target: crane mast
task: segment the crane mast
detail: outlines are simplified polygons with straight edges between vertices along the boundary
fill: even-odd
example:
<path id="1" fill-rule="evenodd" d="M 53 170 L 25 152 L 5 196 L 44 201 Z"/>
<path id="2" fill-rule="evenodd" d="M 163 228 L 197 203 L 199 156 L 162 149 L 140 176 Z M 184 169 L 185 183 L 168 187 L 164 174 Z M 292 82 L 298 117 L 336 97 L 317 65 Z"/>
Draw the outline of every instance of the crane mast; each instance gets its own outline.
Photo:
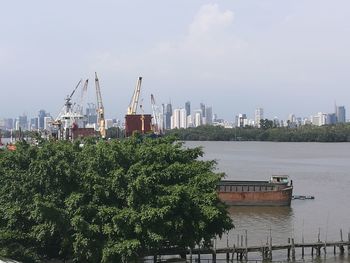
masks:
<path id="1" fill-rule="evenodd" d="M 135 115 L 137 110 L 138 102 L 140 94 L 141 85 L 142 81 L 142 77 L 139 77 L 137 81 L 135 89 L 130 103 L 128 108 L 127 113 L 129 115 Z"/>
<path id="2" fill-rule="evenodd" d="M 104 110 L 101 93 L 99 82 L 96 71 L 95 73 L 95 84 L 96 88 L 97 106 L 98 119 L 99 125 L 99 129 L 101 137 L 104 138 L 106 137 L 105 123 Z"/>
<path id="3" fill-rule="evenodd" d="M 152 93 L 151 95 L 151 103 L 153 116 L 154 122 L 154 132 L 157 134 L 161 133 L 160 132 L 160 117 L 159 110 L 156 104 L 155 99 Z"/>

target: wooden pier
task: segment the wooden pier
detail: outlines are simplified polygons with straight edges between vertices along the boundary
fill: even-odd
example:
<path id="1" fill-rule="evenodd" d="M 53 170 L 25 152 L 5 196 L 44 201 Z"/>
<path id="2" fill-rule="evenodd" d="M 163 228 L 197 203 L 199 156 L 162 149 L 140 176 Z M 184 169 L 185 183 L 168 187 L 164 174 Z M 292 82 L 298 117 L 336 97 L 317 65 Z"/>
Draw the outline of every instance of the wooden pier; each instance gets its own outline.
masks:
<path id="1" fill-rule="evenodd" d="M 311 257 L 318 257 L 322 254 L 326 255 L 328 253 L 344 255 L 346 249 L 349 256 L 350 254 L 350 232 L 348 233 L 347 240 L 343 241 L 343 233 L 340 229 L 340 241 L 331 241 L 329 242 L 320 240 L 320 234 L 318 234 L 318 240 L 315 242 L 305 242 L 303 237 L 301 243 L 295 242 L 294 238 L 288 238 L 287 244 L 281 244 L 277 245 L 272 243 L 272 237 L 268 238 L 266 244 L 258 246 L 248 246 L 247 230 L 245 232 L 245 236 L 237 236 L 237 243 L 230 247 L 228 245 L 224 248 L 216 248 L 215 241 L 213 243 L 213 247 L 209 248 L 201 248 L 185 249 L 181 250 L 177 249 L 162 249 L 148 255 L 149 256 L 154 256 L 152 262 L 157 263 L 157 256 L 168 255 L 181 255 L 182 258 L 188 261 L 177 261 L 180 262 L 201 262 L 201 256 L 208 255 L 211 259 L 202 260 L 202 263 L 207 262 L 217 263 L 217 255 L 221 255 L 221 262 L 248 261 L 249 259 L 248 254 L 254 252 L 260 254 L 262 261 L 272 261 L 273 257 L 273 251 L 286 251 L 286 259 L 295 261 L 297 252 L 299 256 L 304 259 L 306 249 L 308 249 Z M 329 252 L 326 248 L 330 248 Z"/>

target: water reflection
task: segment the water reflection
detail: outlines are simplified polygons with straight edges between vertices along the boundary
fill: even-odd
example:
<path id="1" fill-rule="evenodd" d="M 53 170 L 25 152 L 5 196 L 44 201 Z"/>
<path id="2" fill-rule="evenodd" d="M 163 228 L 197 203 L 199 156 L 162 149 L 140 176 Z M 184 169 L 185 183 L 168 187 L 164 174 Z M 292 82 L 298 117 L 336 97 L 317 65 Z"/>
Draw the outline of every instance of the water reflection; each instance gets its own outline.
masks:
<path id="1" fill-rule="evenodd" d="M 226 246 L 228 241 L 229 245 L 237 244 L 237 236 L 245 235 L 245 230 L 247 230 L 249 245 L 260 245 L 266 243 L 267 238 L 271 235 L 274 243 L 286 243 L 287 241 L 285 237 L 293 235 L 293 218 L 294 216 L 292 207 L 263 207 L 253 206 L 255 207 L 247 206 L 248 207 L 240 206 L 233 206 L 228 209 L 230 216 L 234 222 L 235 228 L 229 231 L 228 236 L 224 236 L 218 244 Z"/>

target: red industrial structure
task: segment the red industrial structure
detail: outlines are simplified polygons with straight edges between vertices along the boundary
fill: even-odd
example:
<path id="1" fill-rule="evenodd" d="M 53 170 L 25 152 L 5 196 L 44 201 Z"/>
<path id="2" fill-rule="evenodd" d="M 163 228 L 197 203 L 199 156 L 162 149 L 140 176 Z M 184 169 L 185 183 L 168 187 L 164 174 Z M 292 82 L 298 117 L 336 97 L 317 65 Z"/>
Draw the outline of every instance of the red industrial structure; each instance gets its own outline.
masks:
<path id="1" fill-rule="evenodd" d="M 152 116 L 149 114 L 134 114 L 132 115 L 126 115 L 125 118 L 125 133 L 126 137 L 132 136 L 131 135 L 135 132 L 139 132 L 142 134 L 144 134 L 152 131 L 152 123 L 151 125 L 152 120 Z"/>

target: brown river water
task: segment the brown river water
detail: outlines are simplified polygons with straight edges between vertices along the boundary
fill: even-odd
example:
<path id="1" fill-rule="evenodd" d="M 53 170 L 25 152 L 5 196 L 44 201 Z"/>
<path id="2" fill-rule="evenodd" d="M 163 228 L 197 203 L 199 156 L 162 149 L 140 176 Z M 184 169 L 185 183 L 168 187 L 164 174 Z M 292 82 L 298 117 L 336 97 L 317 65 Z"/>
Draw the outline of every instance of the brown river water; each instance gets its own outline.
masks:
<path id="1" fill-rule="evenodd" d="M 248 234 L 248 245 L 258 245 L 265 244 L 271 232 L 273 244 L 286 244 L 289 237 L 294 238 L 296 243 L 301 242 L 303 235 L 305 242 L 316 242 L 320 231 L 320 241 L 340 241 L 340 228 L 343 232 L 343 239 L 347 240 L 350 229 L 350 143 L 288 143 L 266 142 L 185 142 L 186 147 L 202 146 L 205 154 L 204 159 L 217 160 L 217 172 L 225 172 L 226 179 L 243 180 L 268 180 L 272 174 L 287 174 L 293 181 L 294 188 L 293 195 L 313 195 L 315 200 L 292 200 L 291 207 L 231 207 L 229 211 L 235 225 L 235 229 L 217 241 L 217 247 L 226 247 L 227 239 L 230 246 L 237 242 L 237 235 L 244 235 L 246 229 Z M 329 247 L 325 257 L 323 250 L 320 258 L 311 258 L 311 250 L 306 248 L 304 261 L 329 262 L 350 262 L 347 249 L 344 256 L 333 255 L 333 248 Z M 286 251 L 273 251 L 273 260 L 286 260 L 288 255 Z M 251 254 L 248 259 L 261 259 L 260 255 Z M 297 250 L 296 260 L 301 260 L 301 250 Z"/>

